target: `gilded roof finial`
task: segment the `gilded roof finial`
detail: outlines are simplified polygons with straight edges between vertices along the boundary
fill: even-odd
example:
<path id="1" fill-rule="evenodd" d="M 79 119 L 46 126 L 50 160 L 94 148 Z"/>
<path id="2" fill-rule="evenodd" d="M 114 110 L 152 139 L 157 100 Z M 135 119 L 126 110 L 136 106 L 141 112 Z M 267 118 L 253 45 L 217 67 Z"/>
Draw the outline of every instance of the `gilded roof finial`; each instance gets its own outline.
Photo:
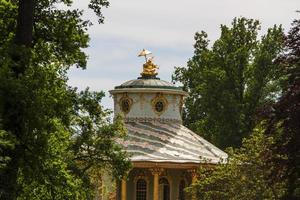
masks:
<path id="1" fill-rule="evenodd" d="M 144 49 L 139 53 L 138 57 L 143 56 L 145 57 L 145 63 L 143 65 L 143 72 L 141 73 L 142 77 L 150 77 L 150 78 L 154 77 L 154 79 L 157 74 L 158 74 L 156 70 L 158 69 L 158 66 L 157 65 L 153 63 L 153 58 L 155 57 L 146 57 L 151 54 L 153 54 L 149 51 Z"/>

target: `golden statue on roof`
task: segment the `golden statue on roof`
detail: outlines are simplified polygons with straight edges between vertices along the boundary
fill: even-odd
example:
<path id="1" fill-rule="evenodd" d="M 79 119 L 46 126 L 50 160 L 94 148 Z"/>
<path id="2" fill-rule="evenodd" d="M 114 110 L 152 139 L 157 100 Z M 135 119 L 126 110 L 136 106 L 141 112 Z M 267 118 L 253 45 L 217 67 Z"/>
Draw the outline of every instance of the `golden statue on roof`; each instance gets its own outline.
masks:
<path id="1" fill-rule="evenodd" d="M 143 65 L 143 72 L 141 73 L 142 77 L 149 76 L 149 77 L 156 76 L 158 74 L 156 70 L 158 69 L 158 66 L 157 65 L 153 63 L 153 58 L 155 57 L 146 57 L 151 54 L 153 54 L 149 51 L 144 49 L 139 53 L 138 57 L 143 56 L 145 57 L 145 61 L 146 61 Z"/>

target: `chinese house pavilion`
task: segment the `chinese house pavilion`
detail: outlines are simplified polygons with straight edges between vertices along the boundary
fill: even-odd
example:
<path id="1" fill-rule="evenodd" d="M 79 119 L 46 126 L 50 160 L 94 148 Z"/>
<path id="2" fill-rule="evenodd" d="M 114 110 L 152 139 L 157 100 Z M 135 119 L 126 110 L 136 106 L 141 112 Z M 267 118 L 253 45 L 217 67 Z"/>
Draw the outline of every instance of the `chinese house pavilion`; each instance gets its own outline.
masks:
<path id="1" fill-rule="evenodd" d="M 184 193 L 184 189 L 195 180 L 196 170 L 200 165 L 213 165 L 223 161 L 227 158 L 227 154 L 222 151 L 198 135 L 182 125 L 182 121 L 181 117 L 184 98 L 188 95 L 182 88 L 166 81 L 161 80 L 157 76 L 157 66 L 148 55 L 152 53 L 144 49 L 138 56 L 145 56 L 146 59 L 141 76 L 136 79 L 128 81 L 114 88 L 110 93 L 113 97 L 114 103 L 114 114 L 123 113 L 128 133 L 126 138 L 118 141 L 130 155 L 130 159 L 133 164 L 133 168 L 129 173 L 127 179 L 118 184 L 116 198 L 119 200 L 188 200 L 193 197 L 187 197 Z"/>

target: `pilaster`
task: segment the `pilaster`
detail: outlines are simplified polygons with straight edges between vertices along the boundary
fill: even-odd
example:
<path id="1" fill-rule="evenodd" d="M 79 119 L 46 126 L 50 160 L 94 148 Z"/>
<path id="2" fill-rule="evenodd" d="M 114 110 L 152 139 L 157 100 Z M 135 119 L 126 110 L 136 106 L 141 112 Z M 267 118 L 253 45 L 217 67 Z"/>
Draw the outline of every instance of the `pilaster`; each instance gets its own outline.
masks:
<path id="1" fill-rule="evenodd" d="M 163 169 L 161 168 L 154 168 L 150 169 L 151 172 L 154 177 L 153 182 L 153 200 L 158 200 L 159 198 L 159 177 L 163 171 Z"/>
<path id="2" fill-rule="evenodd" d="M 191 176 L 192 184 L 193 184 L 197 181 L 197 177 L 198 173 L 197 175 L 197 169 L 194 168 L 192 169 L 187 170 L 187 171 L 190 175 Z M 192 196 L 192 200 L 197 200 L 196 194 L 193 193 Z"/>
<path id="3" fill-rule="evenodd" d="M 121 200 L 126 200 L 127 196 L 127 187 L 126 180 L 124 179 L 122 179 L 121 184 Z"/>

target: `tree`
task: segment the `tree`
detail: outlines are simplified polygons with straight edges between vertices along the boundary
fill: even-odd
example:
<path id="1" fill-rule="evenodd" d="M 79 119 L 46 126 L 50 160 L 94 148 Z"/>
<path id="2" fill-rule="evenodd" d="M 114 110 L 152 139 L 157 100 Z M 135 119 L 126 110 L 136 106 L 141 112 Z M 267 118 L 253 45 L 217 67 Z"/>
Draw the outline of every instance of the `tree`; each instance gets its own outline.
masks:
<path id="1" fill-rule="evenodd" d="M 265 103 L 271 101 L 275 101 L 281 88 L 282 77 L 278 65 L 274 64 L 273 61 L 281 50 L 283 45 L 283 32 L 281 27 L 276 25 L 268 30 L 267 34 L 258 39 L 259 22 L 255 20 L 243 18 L 235 18 L 232 23 L 232 28 L 221 24 L 221 35 L 219 39 L 215 41 L 211 48 L 209 46 L 209 41 L 205 32 L 196 33 L 195 38 L 196 42 L 194 46 L 195 50 L 194 55 L 188 62 L 186 67 L 177 67 L 173 76 L 173 80 L 181 82 L 190 95 L 186 100 L 184 116 L 184 123 L 190 128 L 221 148 L 232 146 L 237 147 L 241 145 L 242 138 L 250 134 L 255 125 L 255 110 Z"/>
<path id="2" fill-rule="evenodd" d="M 264 125 L 256 127 L 253 134 L 249 136 L 249 138 L 243 140 L 241 148 L 235 149 L 231 148 L 227 149 L 229 154 L 229 158 L 226 163 L 220 164 L 211 168 L 204 167 L 200 168 L 198 180 L 186 190 L 190 193 L 194 193 L 197 197 L 197 199 L 206 200 L 216 199 L 229 200 L 271 199 L 280 199 L 286 191 L 285 182 L 275 181 L 269 178 L 272 173 L 272 169 L 266 161 L 266 156 L 273 154 L 269 147 L 274 144 L 274 138 L 264 135 Z"/>
<path id="3" fill-rule="evenodd" d="M 300 189 L 299 174 L 300 158 L 299 139 L 300 126 L 299 122 L 300 116 L 300 35 L 300 20 L 294 20 L 293 25 L 287 36 L 285 37 L 284 48 L 280 55 L 275 61 L 286 75 L 287 79 L 281 95 L 276 103 L 265 105 L 260 116 L 263 120 L 254 130 L 254 132 L 248 138 L 244 139 L 241 148 L 233 149 L 228 149 L 229 157 L 227 163 L 218 165 L 212 168 L 201 168 L 199 172 L 199 181 L 189 188 L 188 192 L 195 193 L 199 199 L 264 199 L 272 199 L 295 200 L 300 198 Z"/>
<path id="4" fill-rule="evenodd" d="M 81 20 L 83 11 L 70 9 L 62 10 L 55 7 L 59 2 L 71 7 L 72 1 L 67 0 L 41 1 L 25 0 L 14 1 L 0 0 L 0 122 L 0 199 L 92 199 L 93 184 L 89 176 L 95 169 L 110 168 L 114 177 L 121 178 L 131 166 L 126 155 L 114 141 L 115 137 L 120 137 L 126 133 L 121 119 L 117 118 L 112 125 L 107 119 L 110 112 L 103 109 L 100 103 L 103 93 L 86 91 L 79 92 L 67 85 L 67 72 L 70 67 L 75 66 L 85 69 L 87 57 L 82 49 L 87 47 L 89 39 L 86 31 L 91 22 Z M 91 0 L 89 5 L 99 17 L 99 22 L 103 22 L 101 8 L 108 5 L 107 0 Z"/>
<path id="5" fill-rule="evenodd" d="M 299 133 L 300 133 L 300 19 L 294 21 L 285 41 L 285 50 L 277 60 L 277 62 L 281 65 L 288 77 L 288 84 L 283 90 L 283 94 L 278 101 L 267 110 L 268 121 L 266 134 L 275 138 L 274 144 L 270 147 L 276 156 L 269 157 L 269 162 L 273 169 L 273 172 L 271 178 L 277 180 L 283 180 L 287 182 L 287 192 L 283 198 L 287 200 L 300 199 L 300 179 L 299 175 L 300 169 L 300 150 L 299 145 L 300 137 Z"/>

